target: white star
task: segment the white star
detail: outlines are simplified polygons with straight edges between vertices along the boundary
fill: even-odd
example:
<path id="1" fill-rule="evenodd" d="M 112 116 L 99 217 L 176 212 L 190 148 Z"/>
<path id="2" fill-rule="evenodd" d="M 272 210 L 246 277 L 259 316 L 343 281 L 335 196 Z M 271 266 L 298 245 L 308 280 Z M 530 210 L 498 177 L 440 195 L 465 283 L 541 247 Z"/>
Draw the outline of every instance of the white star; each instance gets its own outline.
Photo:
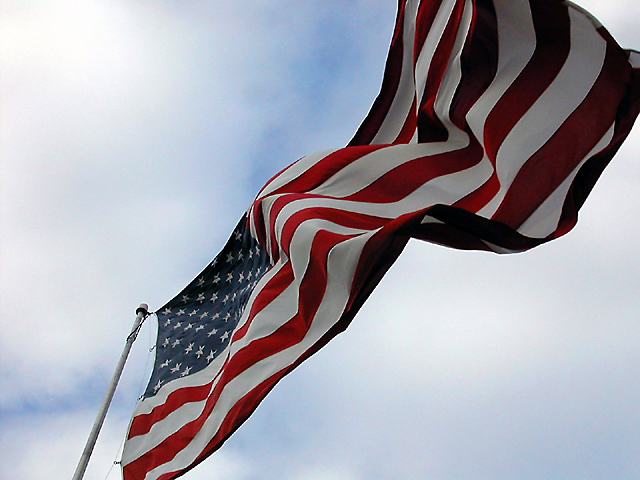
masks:
<path id="1" fill-rule="evenodd" d="M 215 351 L 210 351 L 210 353 L 206 358 L 207 361 L 210 362 L 212 361 L 215 356 Z"/>
<path id="2" fill-rule="evenodd" d="M 238 260 L 242 260 L 244 256 L 241 250 L 238 254 Z"/>
<path id="3" fill-rule="evenodd" d="M 200 346 L 196 352 L 195 354 L 199 359 L 204 353 L 203 351 L 204 347 L 205 346 Z"/>
<path id="4" fill-rule="evenodd" d="M 199 318 L 202 319 L 206 317 L 207 317 L 209 312 L 203 312 L 205 313 L 201 314 Z"/>
<path id="5" fill-rule="evenodd" d="M 233 253 L 228 253 L 227 256 L 226 262 L 228 263 L 232 263 L 234 259 L 234 258 L 232 254 Z"/>
<path id="6" fill-rule="evenodd" d="M 230 295 L 229 294 L 225 295 L 225 296 L 223 300 L 223 304 L 225 304 L 229 301 L 230 297 Z"/>
<path id="7" fill-rule="evenodd" d="M 205 328 L 204 325 L 202 325 L 198 326 L 195 330 L 195 332 L 197 332 L 204 329 Z"/>
<path id="8" fill-rule="evenodd" d="M 218 274 L 217 273 L 214 277 L 214 279 L 212 281 L 213 284 L 216 284 L 220 282 L 220 275 Z"/>
<path id="9" fill-rule="evenodd" d="M 179 345 L 181 341 L 180 339 L 176 339 L 172 344 L 173 349 L 174 348 L 178 345 Z"/>
<path id="10" fill-rule="evenodd" d="M 182 300 L 184 303 L 188 303 L 187 302 L 189 299 L 190 298 L 186 295 L 182 295 Z"/>
<path id="11" fill-rule="evenodd" d="M 166 348 L 169 344 L 170 343 L 168 338 L 165 338 L 164 342 L 163 342 L 162 346 Z"/>
<path id="12" fill-rule="evenodd" d="M 253 271 L 250 270 L 247 276 L 247 280 L 251 280 L 252 274 L 253 276 Z"/>
<path id="13" fill-rule="evenodd" d="M 178 316 L 183 315 L 185 314 L 185 310 L 181 309 L 177 312 L 177 314 Z"/>
<path id="14" fill-rule="evenodd" d="M 200 309 L 195 309 L 187 315 L 191 316 L 189 317 L 196 315 L 199 310 Z"/>
<path id="15" fill-rule="evenodd" d="M 248 254 L 250 260 L 253 256 L 253 251 L 251 250 L 249 250 Z"/>
<path id="16" fill-rule="evenodd" d="M 228 311 L 224 317 L 224 321 L 227 322 L 231 316 L 229 312 Z"/>
<path id="17" fill-rule="evenodd" d="M 213 329 L 206 335 L 209 337 L 215 335 L 217 333 L 217 329 L 213 328 L 215 329 Z"/>
<path id="18" fill-rule="evenodd" d="M 169 370 L 173 373 L 174 373 L 179 371 L 181 367 L 181 363 L 177 363 L 174 367 Z"/>
<path id="19" fill-rule="evenodd" d="M 220 317 L 220 313 L 218 312 L 217 312 L 211 317 L 212 319 L 213 320 L 214 320 Z"/>
<path id="20" fill-rule="evenodd" d="M 198 286 L 202 286 L 204 283 L 204 277 L 200 277 L 198 280 Z"/>
<path id="21" fill-rule="evenodd" d="M 191 367 L 186 367 L 184 371 L 181 373 L 181 377 L 183 377 L 189 374 L 189 373 L 191 369 Z"/>
<path id="22" fill-rule="evenodd" d="M 193 328 L 193 324 L 191 323 L 189 323 L 184 329 L 184 331 L 188 330 L 192 328 Z"/>
<path id="23" fill-rule="evenodd" d="M 224 341 L 229 337 L 229 331 L 225 331 L 223 335 L 221 336 L 221 340 Z"/>
<path id="24" fill-rule="evenodd" d="M 171 313 L 171 309 L 167 307 L 167 308 L 164 309 L 162 313 L 165 315 L 167 315 Z"/>
<path id="25" fill-rule="evenodd" d="M 217 301 L 218 297 L 218 294 L 214 292 L 212 295 L 212 296 L 210 300 L 213 302 Z"/>
<path id="26" fill-rule="evenodd" d="M 164 323 L 164 325 L 165 327 L 169 325 L 171 322 L 171 320 L 167 319 Z"/>
<path id="27" fill-rule="evenodd" d="M 162 382 L 160 379 L 157 384 L 153 387 L 154 392 L 156 392 L 161 388 Z"/>
<path id="28" fill-rule="evenodd" d="M 216 258 L 212 261 L 211 265 L 215 267 L 216 266 L 218 262 L 218 258 Z"/>
<path id="29" fill-rule="evenodd" d="M 190 353 L 193 349 L 194 343 L 190 343 L 186 349 L 185 350 L 185 354 L 186 354 Z"/>
<path id="30" fill-rule="evenodd" d="M 239 282 L 243 282 L 244 280 L 244 274 L 242 272 L 239 274 L 239 278 L 238 280 Z"/>
<path id="31" fill-rule="evenodd" d="M 255 253 L 259 255 L 260 254 L 260 250 L 259 246 L 256 245 L 255 249 Z"/>
<path id="32" fill-rule="evenodd" d="M 230 271 L 227 275 L 227 282 L 231 283 L 233 280 L 233 273 L 231 272 Z"/>
<path id="33" fill-rule="evenodd" d="M 198 301 L 201 303 L 205 301 L 205 295 L 202 293 L 200 293 L 197 298 L 197 302 Z"/>
<path id="34" fill-rule="evenodd" d="M 168 366 L 170 364 L 171 360 L 168 359 L 160 365 L 160 368 L 164 368 Z"/>
<path id="35" fill-rule="evenodd" d="M 175 330 L 181 326 L 182 324 L 183 323 L 179 322 L 172 328 Z"/>
<path id="36" fill-rule="evenodd" d="M 241 231 L 236 231 L 234 235 L 236 240 L 240 240 L 242 236 L 240 232 Z"/>

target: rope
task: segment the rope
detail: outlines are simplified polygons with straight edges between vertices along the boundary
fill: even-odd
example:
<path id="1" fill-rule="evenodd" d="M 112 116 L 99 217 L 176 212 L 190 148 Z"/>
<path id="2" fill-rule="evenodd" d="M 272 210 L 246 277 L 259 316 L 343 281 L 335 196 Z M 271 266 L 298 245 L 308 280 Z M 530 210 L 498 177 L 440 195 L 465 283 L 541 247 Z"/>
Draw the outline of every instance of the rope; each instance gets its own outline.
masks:
<path id="1" fill-rule="evenodd" d="M 151 346 L 147 348 L 147 352 L 144 368 L 140 377 L 140 383 L 138 389 L 139 395 L 132 406 L 131 411 L 133 411 L 138 402 L 143 397 L 143 391 L 151 354 L 156 347 L 152 343 L 152 329 L 148 328 L 148 345 Z M 121 465 L 121 459 L 124 445 L 126 438 L 126 431 L 123 436 L 114 458 L 104 480 L 108 480 L 108 479 L 116 465 Z M 155 312 L 146 314 L 139 326 L 133 331 L 130 334 L 127 338 L 128 342 L 133 336 L 133 340 L 136 339 L 144 323 L 149 316 L 155 314 Z"/>

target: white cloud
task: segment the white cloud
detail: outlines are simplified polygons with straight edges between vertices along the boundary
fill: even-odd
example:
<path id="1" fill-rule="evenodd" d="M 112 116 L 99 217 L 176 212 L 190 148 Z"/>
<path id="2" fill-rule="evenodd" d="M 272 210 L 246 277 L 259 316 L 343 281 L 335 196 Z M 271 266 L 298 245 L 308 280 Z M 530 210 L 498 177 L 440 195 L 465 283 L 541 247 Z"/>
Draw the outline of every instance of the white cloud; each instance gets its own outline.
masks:
<path id="1" fill-rule="evenodd" d="M 389 2 L 247 2 L 200 2 L 3 2 L 0 23 L 0 100 L 3 105 L 0 190 L 2 290 L 0 360 L 3 453 L 15 460 L 2 477 L 21 479 L 70 478 L 140 300 L 156 308 L 177 293 L 217 251 L 262 181 L 299 155 L 345 143 L 377 94 L 394 13 Z M 640 469 L 636 456 L 638 379 L 636 292 L 638 213 L 634 193 L 640 174 L 636 159 L 640 144 L 637 127 L 586 203 L 576 230 L 564 238 L 526 254 L 507 257 L 449 251 L 433 246 L 412 243 L 347 331 L 283 381 L 222 449 L 184 478 L 394 479 L 399 477 L 449 479 L 636 478 Z M 103 478 L 115 456 L 141 385 L 154 325 L 151 320 L 137 342 L 86 478 Z M 639 9 L 629 0 L 614 3 L 593 0 L 581 2 L 605 23 L 624 47 L 640 47 L 635 21 Z"/>

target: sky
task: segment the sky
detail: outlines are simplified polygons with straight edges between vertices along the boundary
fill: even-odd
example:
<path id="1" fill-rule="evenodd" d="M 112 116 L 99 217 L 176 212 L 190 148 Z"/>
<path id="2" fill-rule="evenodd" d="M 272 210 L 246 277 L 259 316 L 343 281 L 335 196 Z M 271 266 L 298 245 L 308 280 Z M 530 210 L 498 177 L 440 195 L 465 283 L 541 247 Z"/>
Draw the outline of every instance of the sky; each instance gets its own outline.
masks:
<path id="1" fill-rule="evenodd" d="M 263 183 L 279 170 L 304 154 L 346 145 L 378 93 L 395 14 L 396 1 L 365 0 L 110 1 L 0 0 L 0 425 L 0 479 L 49 480 L 71 478 L 141 301 L 155 310 L 174 296 L 215 256 Z M 523 254 L 502 256 L 483 252 L 463 252 L 412 241 L 347 330 L 287 377 L 267 397 L 254 414 L 218 452 L 182 478 L 186 480 L 382 480 L 402 478 L 444 480 L 575 480 L 640 478 L 640 318 L 638 311 L 640 212 L 635 192 L 640 181 L 640 127 L 635 128 L 583 207 L 577 227 L 566 237 Z M 150 317 L 137 339 L 85 476 L 87 480 L 120 479 L 118 460 L 128 421 L 150 375 L 155 324 Z M 634 0 L 583 0 L 578 2 L 598 17 L 623 47 L 640 49 L 640 5 Z"/>

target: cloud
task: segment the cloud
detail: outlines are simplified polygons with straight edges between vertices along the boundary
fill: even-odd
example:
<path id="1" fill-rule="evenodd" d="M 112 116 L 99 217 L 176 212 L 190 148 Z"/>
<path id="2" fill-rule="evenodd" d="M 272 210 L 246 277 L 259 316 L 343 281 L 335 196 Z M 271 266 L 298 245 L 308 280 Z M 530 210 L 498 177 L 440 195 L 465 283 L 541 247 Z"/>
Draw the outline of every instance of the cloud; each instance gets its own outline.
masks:
<path id="1" fill-rule="evenodd" d="M 239 2 L 83 2 L 3 2 L 0 23 L 0 100 L 3 105 L 0 150 L 1 279 L 0 398 L 3 452 L 15 461 L 0 476 L 21 479 L 70 478 L 140 301 L 157 308 L 187 284 L 216 253 L 264 180 L 302 154 L 345 144 L 365 114 L 378 90 L 394 17 L 392 2 L 243 1 Z M 635 294 L 637 207 L 633 196 L 640 174 L 636 159 L 640 144 L 637 127 L 587 201 L 576 230 L 558 241 L 522 255 L 504 256 L 452 251 L 413 242 L 347 330 L 278 385 L 252 417 L 219 452 L 184 478 L 385 479 L 405 478 L 468 479 L 637 478 L 640 468 L 637 461 L 638 336 Z M 134 403 L 148 377 L 155 324 L 151 318 L 138 338 L 86 478 L 103 478 L 116 455 Z M 580 2 L 602 20 L 624 47 L 638 46 L 636 3 L 590 1 Z"/>

